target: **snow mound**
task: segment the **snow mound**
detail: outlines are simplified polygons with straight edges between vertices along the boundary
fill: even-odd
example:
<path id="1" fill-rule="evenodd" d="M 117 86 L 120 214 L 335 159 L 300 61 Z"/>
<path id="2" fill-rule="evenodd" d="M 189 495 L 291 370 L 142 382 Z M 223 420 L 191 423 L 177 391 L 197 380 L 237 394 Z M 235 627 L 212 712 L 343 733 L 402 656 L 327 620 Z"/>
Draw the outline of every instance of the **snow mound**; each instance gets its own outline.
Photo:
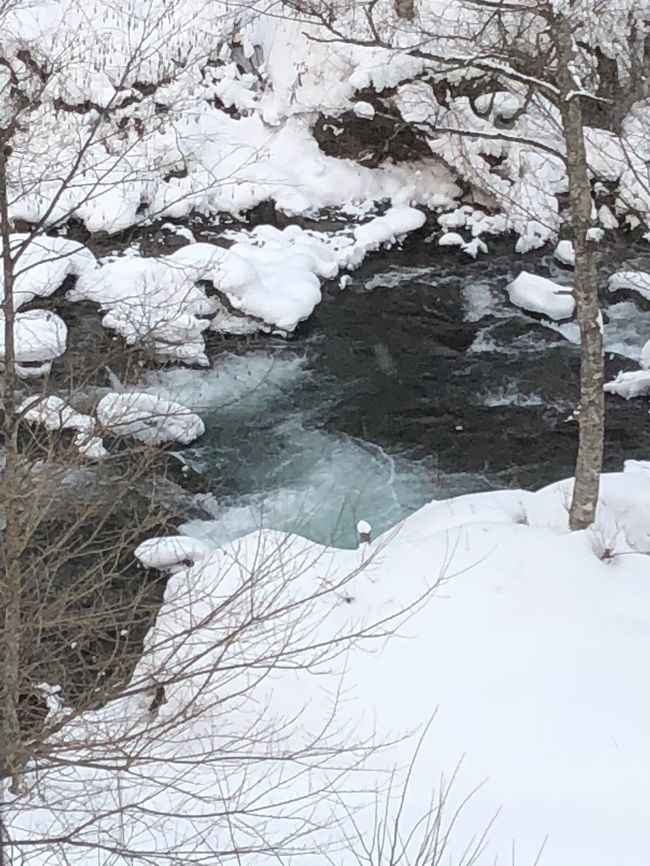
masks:
<path id="1" fill-rule="evenodd" d="M 614 292 L 621 290 L 633 290 L 646 300 L 650 301 L 650 274 L 636 271 L 619 271 L 610 277 L 608 283 L 609 291 Z"/>
<path id="2" fill-rule="evenodd" d="M 201 418 L 179 403 L 146 393 L 138 392 L 109 393 L 100 400 L 96 409 L 97 418 L 105 431 L 116 435 L 133 437 L 144 443 L 153 444 L 176 442 L 186 445 L 203 435 L 205 428 Z"/>
<path id="3" fill-rule="evenodd" d="M 14 336 L 17 371 L 22 377 L 47 374 L 51 367 L 51 362 L 65 353 L 67 341 L 67 327 L 61 318 L 52 312 L 41 310 L 26 311 L 15 314 Z M 5 352 L 4 317 L 0 314 L 0 359 L 4 358 Z"/>
<path id="4" fill-rule="evenodd" d="M 203 317 L 215 311 L 216 303 L 206 297 L 205 290 L 194 285 L 224 253 L 220 248 L 199 244 L 192 259 L 179 256 L 182 251 L 163 259 L 147 259 L 134 256 L 125 256 L 103 265 L 100 269 L 82 274 L 76 285 L 67 295 L 70 301 L 90 300 L 96 303 L 106 312 L 102 322 L 105 327 L 121 335 L 129 345 L 142 345 L 150 347 L 154 356 L 207 366 L 208 360 L 204 350 L 203 332 L 209 327 L 209 321 Z"/>
<path id="5" fill-rule="evenodd" d="M 96 268 L 96 261 L 93 253 L 80 243 L 61 237 L 38 236 L 31 240 L 27 234 L 12 234 L 10 240 L 10 248 L 13 255 L 20 254 L 15 266 L 13 294 L 13 302 L 15 311 L 38 297 L 48 297 L 60 287 L 66 278 L 71 275 L 78 276 L 87 270 Z M 4 293 L 4 278 L 0 272 L 0 292 Z M 22 244 L 28 244 L 22 252 Z"/>
<path id="6" fill-rule="evenodd" d="M 595 522 L 588 532 L 602 538 L 607 546 L 616 552 L 623 553 L 631 550 L 645 554 L 650 553 L 650 480 L 646 475 L 627 472 L 602 476 Z M 548 528 L 558 532 L 569 532 L 569 509 L 573 488 L 573 479 L 567 479 L 539 490 L 527 503 L 527 516 L 529 525 Z"/>
<path id="7" fill-rule="evenodd" d="M 512 303 L 526 310 L 544 315 L 556 321 L 570 318 L 574 314 L 575 302 L 570 290 L 546 278 L 524 271 L 518 277 L 507 286 L 508 295 Z"/>
<path id="8" fill-rule="evenodd" d="M 145 567 L 173 571 L 179 567 L 186 568 L 190 565 L 207 559 L 214 547 L 209 545 L 190 536 L 178 536 L 153 538 L 141 543 L 133 553 Z"/>

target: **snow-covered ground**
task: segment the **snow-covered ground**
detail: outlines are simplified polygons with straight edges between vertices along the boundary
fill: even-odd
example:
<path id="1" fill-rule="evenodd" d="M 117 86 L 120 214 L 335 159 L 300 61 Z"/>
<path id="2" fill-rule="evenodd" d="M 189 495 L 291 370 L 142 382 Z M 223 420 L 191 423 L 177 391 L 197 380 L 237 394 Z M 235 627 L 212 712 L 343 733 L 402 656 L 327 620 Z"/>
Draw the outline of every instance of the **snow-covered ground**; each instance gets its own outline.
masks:
<path id="1" fill-rule="evenodd" d="M 433 823 L 420 820 L 446 789 L 439 842 L 445 838 L 444 862 L 459 864 L 476 847 L 476 863 L 612 866 L 645 866 L 650 838 L 650 811 L 645 793 L 650 763 L 647 732 L 650 722 L 648 589 L 650 484 L 649 464 L 630 463 L 626 473 L 604 477 L 599 517 L 593 530 L 567 533 L 568 482 L 532 494 L 516 491 L 469 496 L 426 506 L 393 531 L 353 551 L 327 550 L 297 537 L 260 532 L 220 549 L 189 537 L 145 543 L 138 553 L 145 562 L 172 570 L 164 604 L 133 682 L 133 694 L 70 724 L 61 738 L 58 767 L 40 768 L 33 797 L 9 802 L 4 818 L 16 839 L 72 835 L 71 841 L 29 846 L 29 863 L 119 864 L 138 854 L 162 863 L 165 852 L 196 862 L 252 862 L 267 861 L 264 844 L 276 845 L 275 854 L 294 864 L 346 864 L 374 838 L 382 821 L 387 846 L 393 837 L 392 820 L 399 818 L 397 850 L 407 849 L 409 864 Z M 133 758 L 118 775 L 111 770 L 112 736 L 128 732 Z M 152 718 L 145 685 L 164 671 L 166 699 Z M 253 598 L 260 612 L 293 601 L 281 615 L 249 621 Z M 281 664 L 283 641 L 291 632 L 292 665 Z M 319 645 L 336 638 L 338 651 L 319 658 Z M 405 776 L 420 734 L 423 738 L 407 786 Z M 278 651 L 280 663 L 267 671 L 268 655 Z M 242 664 L 257 658 L 264 676 Z M 66 810 L 47 807 L 65 794 Z M 237 642 L 223 642 L 243 625 Z M 380 621 L 363 637 L 349 637 Z"/>

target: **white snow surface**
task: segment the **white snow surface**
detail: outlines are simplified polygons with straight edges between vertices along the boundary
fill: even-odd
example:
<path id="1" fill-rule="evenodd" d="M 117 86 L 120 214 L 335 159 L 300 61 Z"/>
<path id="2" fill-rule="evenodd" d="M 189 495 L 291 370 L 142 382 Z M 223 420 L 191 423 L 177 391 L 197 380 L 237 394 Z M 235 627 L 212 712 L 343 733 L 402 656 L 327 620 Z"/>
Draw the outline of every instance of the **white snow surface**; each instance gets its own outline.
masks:
<path id="1" fill-rule="evenodd" d="M 573 267 L 575 264 L 575 252 L 573 244 L 570 240 L 562 240 L 557 245 L 554 251 L 554 257 L 562 264 Z"/>
<path id="2" fill-rule="evenodd" d="M 644 299 L 650 301 L 650 274 L 639 271 L 631 271 L 619 271 L 611 276 L 608 283 L 609 290 L 613 292 L 625 289 L 635 291 Z"/>
<path id="3" fill-rule="evenodd" d="M 186 445 L 203 435 L 205 428 L 201 418 L 180 403 L 143 392 L 129 391 L 121 393 L 110 393 L 101 398 L 96 408 L 96 416 L 104 431 L 121 436 L 131 436 L 142 442 L 152 444 L 175 442 Z"/>
<path id="4" fill-rule="evenodd" d="M 28 398 L 22 403 L 18 410 L 24 420 L 31 424 L 40 424 L 49 430 L 72 429 L 78 431 L 73 440 L 81 455 L 90 460 L 97 460 L 105 457 L 108 453 L 101 438 L 95 432 L 97 425 L 96 419 L 89 415 L 78 412 L 63 399 L 54 395 L 44 397 L 36 396 Z"/>
<path id="5" fill-rule="evenodd" d="M 508 285 L 507 290 L 512 303 L 524 309 L 544 315 L 553 320 L 560 320 L 570 318 L 573 314 L 575 307 L 575 302 L 570 290 L 546 278 L 522 270 L 517 278 Z"/>
<path id="6" fill-rule="evenodd" d="M 19 312 L 15 314 L 13 335 L 15 346 L 15 355 L 18 373 L 22 376 L 41 375 L 49 371 L 52 361 L 64 353 L 67 342 L 67 327 L 60 317 L 49 311 L 36 309 L 24 312 Z M 5 318 L 0 314 L 0 360 L 5 357 Z"/>
<path id="7" fill-rule="evenodd" d="M 424 828 L 418 821 L 437 797 L 442 775 L 453 782 L 445 802 L 443 825 L 451 828 L 445 854 L 451 864 L 486 831 L 477 864 L 510 863 L 513 849 L 519 862 L 566 866 L 645 865 L 650 836 L 645 769 L 650 762 L 647 732 L 650 723 L 648 577 L 650 476 L 630 465 L 623 474 L 603 476 L 597 525 L 586 532 L 567 532 L 568 480 L 534 493 L 514 491 L 468 496 L 426 506 L 393 531 L 356 551 L 329 550 L 282 533 L 260 532 L 220 549 L 209 549 L 186 537 L 147 541 L 138 551 L 143 561 L 172 571 L 158 620 L 147 639 L 147 652 L 133 678 L 133 694 L 70 723 L 60 735 L 57 765 L 38 769 L 37 796 L 8 800 L 4 815 L 12 838 L 70 837 L 75 841 L 30 846 L 30 864 L 51 863 L 54 851 L 72 865 L 127 862 L 109 851 L 125 843 L 132 855 L 160 859 L 169 849 L 208 863 L 218 847 L 220 862 L 257 863 L 266 858 L 255 849 L 262 838 L 278 847 L 289 864 L 348 864 L 358 831 L 370 845 L 377 814 L 400 815 L 402 844 L 413 858 Z M 257 677 L 244 659 L 280 649 L 290 633 L 294 661 Z M 164 665 L 166 698 L 153 722 L 147 708 L 152 696 L 140 693 L 159 663 Z M 245 626 L 252 605 L 278 600 L 293 602 L 284 608 L 288 632 L 277 618 Z M 136 759 L 117 776 L 110 766 L 114 735 L 128 733 Z M 393 634 L 346 641 L 365 624 L 382 621 L 412 604 L 410 613 L 393 622 Z M 324 743 L 384 744 L 376 753 L 342 752 L 328 760 Z M 416 744 L 412 732 L 424 733 L 402 806 L 400 794 Z M 308 648 L 337 637 L 335 657 L 325 660 Z M 47 807 L 74 789 L 78 793 L 65 810 Z M 311 836 L 297 839 L 291 831 L 308 816 Z M 395 768 L 392 797 L 383 782 Z M 352 575 L 344 590 L 332 588 L 344 575 Z M 319 731 L 317 755 L 310 752 L 314 731 Z M 317 585 L 319 599 L 301 607 Z M 82 827 L 85 820 L 103 811 L 103 817 Z M 456 820 L 454 810 L 469 796 Z M 159 725 L 165 736 L 149 736 Z"/>
<path id="8" fill-rule="evenodd" d="M 635 371 L 620 372 L 615 379 L 610 382 L 606 383 L 604 387 L 606 392 L 617 394 L 627 399 L 629 399 L 650 394 L 650 370 L 642 370 Z"/>

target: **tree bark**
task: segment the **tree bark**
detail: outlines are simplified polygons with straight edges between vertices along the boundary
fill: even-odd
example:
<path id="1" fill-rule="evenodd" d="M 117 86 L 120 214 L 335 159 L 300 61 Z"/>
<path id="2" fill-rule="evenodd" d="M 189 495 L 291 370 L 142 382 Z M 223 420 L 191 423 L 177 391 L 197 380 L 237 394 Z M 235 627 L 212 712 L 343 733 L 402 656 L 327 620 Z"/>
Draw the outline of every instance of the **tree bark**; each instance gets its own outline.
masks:
<path id="1" fill-rule="evenodd" d="M 13 259 L 10 246 L 11 232 L 8 209 L 7 188 L 7 162 L 10 150 L 4 145 L 0 145 L 0 237 L 2 244 L 2 268 L 4 283 L 3 313 L 5 346 L 2 402 L 5 463 L 2 482 L 5 528 L 2 534 L 2 553 L 0 581 L 0 617 L 1 639 L 0 676 L 1 680 L 0 699 L 0 775 L 11 776 L 12 790 L 17 790 L 19 770 L 21 763 L 21 734 L 18 710 L 20 694 L 21 580 L 19 556 L 21 512 L 23 505 L 21 493 L 19 457 L 16 439 L 17 423 L 15 401 L 16 367 L 15 350 L 14 279 Z"/>
<path id="2" fill-rule="evenodd" d="M 570 528 L 574 530 L 583 529 L 593 523 L 597 506 L 604 449 L 605 404 L 604 399 L 604 366 L 602 320 L 598 296 L 598 276 L 593 244 L 587 237 L 591 220 L 592 200 L 584 133 L 581 98 L 576 92 L 581 87 L 574 77 L 574 51 L 573 38 L 569 20 L 564 14 L 554 17 L 553 30 L 557 54 L 557 79 L 561 94 L 560 106 L 566 149 L 566 160 L 573 241 L 575 252 L 575 272 L 574 291 L 581 342 L 579 440 L 573 495 L 569 515 Z"/>

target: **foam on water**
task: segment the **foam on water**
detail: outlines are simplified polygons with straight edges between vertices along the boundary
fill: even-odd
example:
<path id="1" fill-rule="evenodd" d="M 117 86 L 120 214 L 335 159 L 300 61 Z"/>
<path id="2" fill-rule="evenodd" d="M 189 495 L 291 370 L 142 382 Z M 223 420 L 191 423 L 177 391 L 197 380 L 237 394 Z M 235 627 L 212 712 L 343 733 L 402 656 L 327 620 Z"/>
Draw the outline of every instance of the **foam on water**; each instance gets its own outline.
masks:
<path id="1" fill-rule="evenodd" d="M 436 481 L 434 474 L 424 465 L 390 455 L 379 447 L 350 438 L 304 428 L 299 413 L 277 428 L 277 439 L 284 439 L 287 448 L 280 455 L 275 448 L 269 449 L 268 458 L 253 467 L 249 463 L 242 467 L 242 487 L 258 488 L 258 492 L 242 496 L 204 499 L 202 504 L 214 516 L 214 520 L 191 522 L 182 529 L 186 533 L 222 544 L 263 527 L 297 533 L 320 543 L 343 547 L 356 547 L 358 542 L 356 527 L 359 520 L 367 520 L 377 533 L 384 531 L 433 498 L 438 491 L 447 497 L 454 492 L 443 490 L 447 480 Z"/>

